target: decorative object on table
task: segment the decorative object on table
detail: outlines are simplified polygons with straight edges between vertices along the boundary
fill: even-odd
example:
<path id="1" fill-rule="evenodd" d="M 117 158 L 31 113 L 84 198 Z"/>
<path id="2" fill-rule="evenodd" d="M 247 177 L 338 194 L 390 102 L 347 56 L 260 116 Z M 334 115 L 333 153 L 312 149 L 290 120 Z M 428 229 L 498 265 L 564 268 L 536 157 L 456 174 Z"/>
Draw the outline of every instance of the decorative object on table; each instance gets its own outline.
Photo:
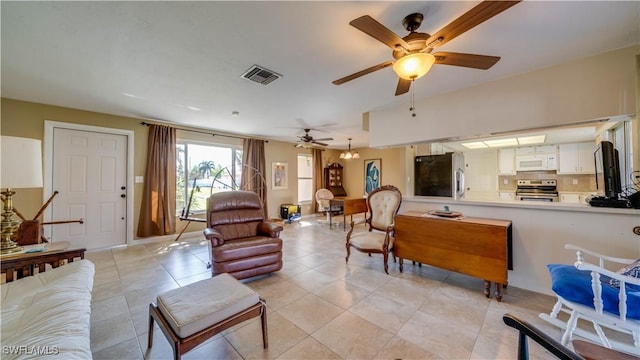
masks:
<path id="1" fill-rule="evenodd" d="M 272 190 L 283 190 L 288 188 L 288 163 L 284 162 L 272 162 Z"/>
<path id="2" fill-rule="evenodd" d="M 454 218 L 458 218 L 463 216 L 463 214 L 459 212 L 454 211 L 438 210 L 431 210 L 427 212 L 427 214 L 436 216 L 441 217 Z"/>
<path id="3" fill-rule="evenodd" d="M 369 159 L 364 161 L 364 168 L 365 190 L 365 194 L 369 194 L 374 190 L 380 187 L 381 177 L 381 159 Z"/>
<path id="4" fill-rule="evenodd" d="M 20 246 L 38 244 L 42 242 L 47 243 L 49 242 L 47 238 L 42 235 L 41 229 L 42 225 L 53 225 L 75 223 L 83 224 L 84 220 L 81 218 L 77 220 L 65 220 L 59 221 L 41 222 L 39 219 L 45 210 L 53 200 L 55 196 L 60 192 L 55 191 L 41 207 L 34 217 L 30 220 L 26 219 L 26 217 L 13 206 L 13 211 L 18 218 L 22 221 L 19 226 L 17 231 L 13 233 L 12 240 L 14 241 Z M 4 202 L 6 200 L 4 196 L 0 196 L 0 199 Z"/>
<path id="5" fill-rule="evenodd" d="M 14 232 L 18 229 L 20 222 L 13 219 L 13 204 L 12 197 L 15 193 L 14 188 L 39 188 L 43 186 L 42 171 L 42 153 L 40 140 L 7 136 L 1 136 L 1 172 L 0 187 L 4 189 L 1 194 L 4 196 L 4 205 L 2 214 L 1 229 L 1 235 L 0 254 L 22 251 L 21 248 L 11 239 Z"/>

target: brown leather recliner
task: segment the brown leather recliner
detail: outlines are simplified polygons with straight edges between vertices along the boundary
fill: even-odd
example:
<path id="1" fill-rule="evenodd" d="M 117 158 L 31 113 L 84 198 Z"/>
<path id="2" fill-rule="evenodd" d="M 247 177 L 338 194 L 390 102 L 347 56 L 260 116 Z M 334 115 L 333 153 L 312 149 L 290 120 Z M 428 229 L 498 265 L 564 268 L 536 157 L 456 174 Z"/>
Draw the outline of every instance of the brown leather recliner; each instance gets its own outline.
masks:
<path id="1" fill-rule="evenodd" d="M 204 231 L 205 238 L 210 241 L 211 249 L 211 262 L 212 276 L 222 273 L 229 273 L 237 279 L 242 279 L 277 271 L 282 268 L 282 240 L 278 237 L 283 227 L 275 223 L 265 222 L 261 201 L 256 193 L 249 191 L 227 191 L 214 194 L 207 199 L 207 227 Z"/>

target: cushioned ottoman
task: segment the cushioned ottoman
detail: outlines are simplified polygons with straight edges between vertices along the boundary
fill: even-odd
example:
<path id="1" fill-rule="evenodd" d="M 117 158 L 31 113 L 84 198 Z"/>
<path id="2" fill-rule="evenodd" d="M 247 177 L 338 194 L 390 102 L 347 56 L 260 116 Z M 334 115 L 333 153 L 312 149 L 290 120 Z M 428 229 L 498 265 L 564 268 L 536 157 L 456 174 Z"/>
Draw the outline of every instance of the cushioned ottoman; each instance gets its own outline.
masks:
<path id="1" fill-rule="evenodd" d="M 268 349 L 266 314 L 266 304 L 257 293 L 228 274 L 224 273 L 214 277 L 163 293 L 157 296 L 157 304 L 150 303 L 148 347 L 152 347 L 154 320 L 158 322 L 160 328 L 172 344 L 175 359 L 180 359 L 181 355 L 189 351 L 220 332 L 243 321 L 260 316 L 262 324 L 263 346 Z"/>

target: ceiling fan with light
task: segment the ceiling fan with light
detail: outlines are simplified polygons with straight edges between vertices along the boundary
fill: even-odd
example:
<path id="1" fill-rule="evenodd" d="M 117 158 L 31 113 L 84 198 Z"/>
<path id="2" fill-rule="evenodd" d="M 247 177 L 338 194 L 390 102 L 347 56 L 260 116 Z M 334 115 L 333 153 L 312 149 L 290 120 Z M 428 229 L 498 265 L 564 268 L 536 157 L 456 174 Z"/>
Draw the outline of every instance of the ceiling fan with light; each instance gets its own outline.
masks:
<path id="1" fill-rule="evenodd" d="M 309 148 L 315 145 L 324 146 L 328 146 L 328 144 L 321 142 L 324 141 L 331 141 L 334 139 L 329 137 L 327 138 L 321 138 L 317 139 L 311 136 L 309 133 L 311 129 L 306 128 L 302 130 L 306 133 L 302 136 L 297 137 L 299 138 L 298 143 L 294 146 L 296 147 Z"/>
<path id="2" fill-rule="evenodd" d="M 413 13 L 404 18 L 403 25 L 410 33 L 402 38 L 368 15 L 363 16 L 351 21 L 351 25 L 393 49 L 392 55 L 395 60 L 387 61 L 333 81 L 334 85 L 339 85 L 384 68 L 392 66 L 399 78 L 395 95 L 400 95 L 409 91 L 412 81 L 425 75 L 430 69 L 433 64 L 450 65 L 487 70 L 500 60 L 501 57 L 472 54 L 449 52 L 439 52 L 432 54 L 432 51 L 458 36 L 515 5 L 521 1 L 484 1 L 479 4 L 432 35 L 416 31 L 422 23 L 423 15 L 419 13 Z"/>

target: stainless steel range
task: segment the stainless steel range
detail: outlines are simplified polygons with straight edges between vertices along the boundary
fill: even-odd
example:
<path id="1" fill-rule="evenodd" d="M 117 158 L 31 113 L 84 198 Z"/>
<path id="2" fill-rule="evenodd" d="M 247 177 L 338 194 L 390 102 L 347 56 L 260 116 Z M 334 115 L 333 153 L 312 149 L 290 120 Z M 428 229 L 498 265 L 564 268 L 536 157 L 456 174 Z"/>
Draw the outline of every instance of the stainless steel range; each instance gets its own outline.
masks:
<path id="1" fill-rule="evenodd" d="M 516 199 L 522 201 L 530 201 L 553 202 L 559 201 L 557 189 L 557 181 L 554 179 L 545 180 L 533 179 L 528 180 L 517 180 Z"/>

